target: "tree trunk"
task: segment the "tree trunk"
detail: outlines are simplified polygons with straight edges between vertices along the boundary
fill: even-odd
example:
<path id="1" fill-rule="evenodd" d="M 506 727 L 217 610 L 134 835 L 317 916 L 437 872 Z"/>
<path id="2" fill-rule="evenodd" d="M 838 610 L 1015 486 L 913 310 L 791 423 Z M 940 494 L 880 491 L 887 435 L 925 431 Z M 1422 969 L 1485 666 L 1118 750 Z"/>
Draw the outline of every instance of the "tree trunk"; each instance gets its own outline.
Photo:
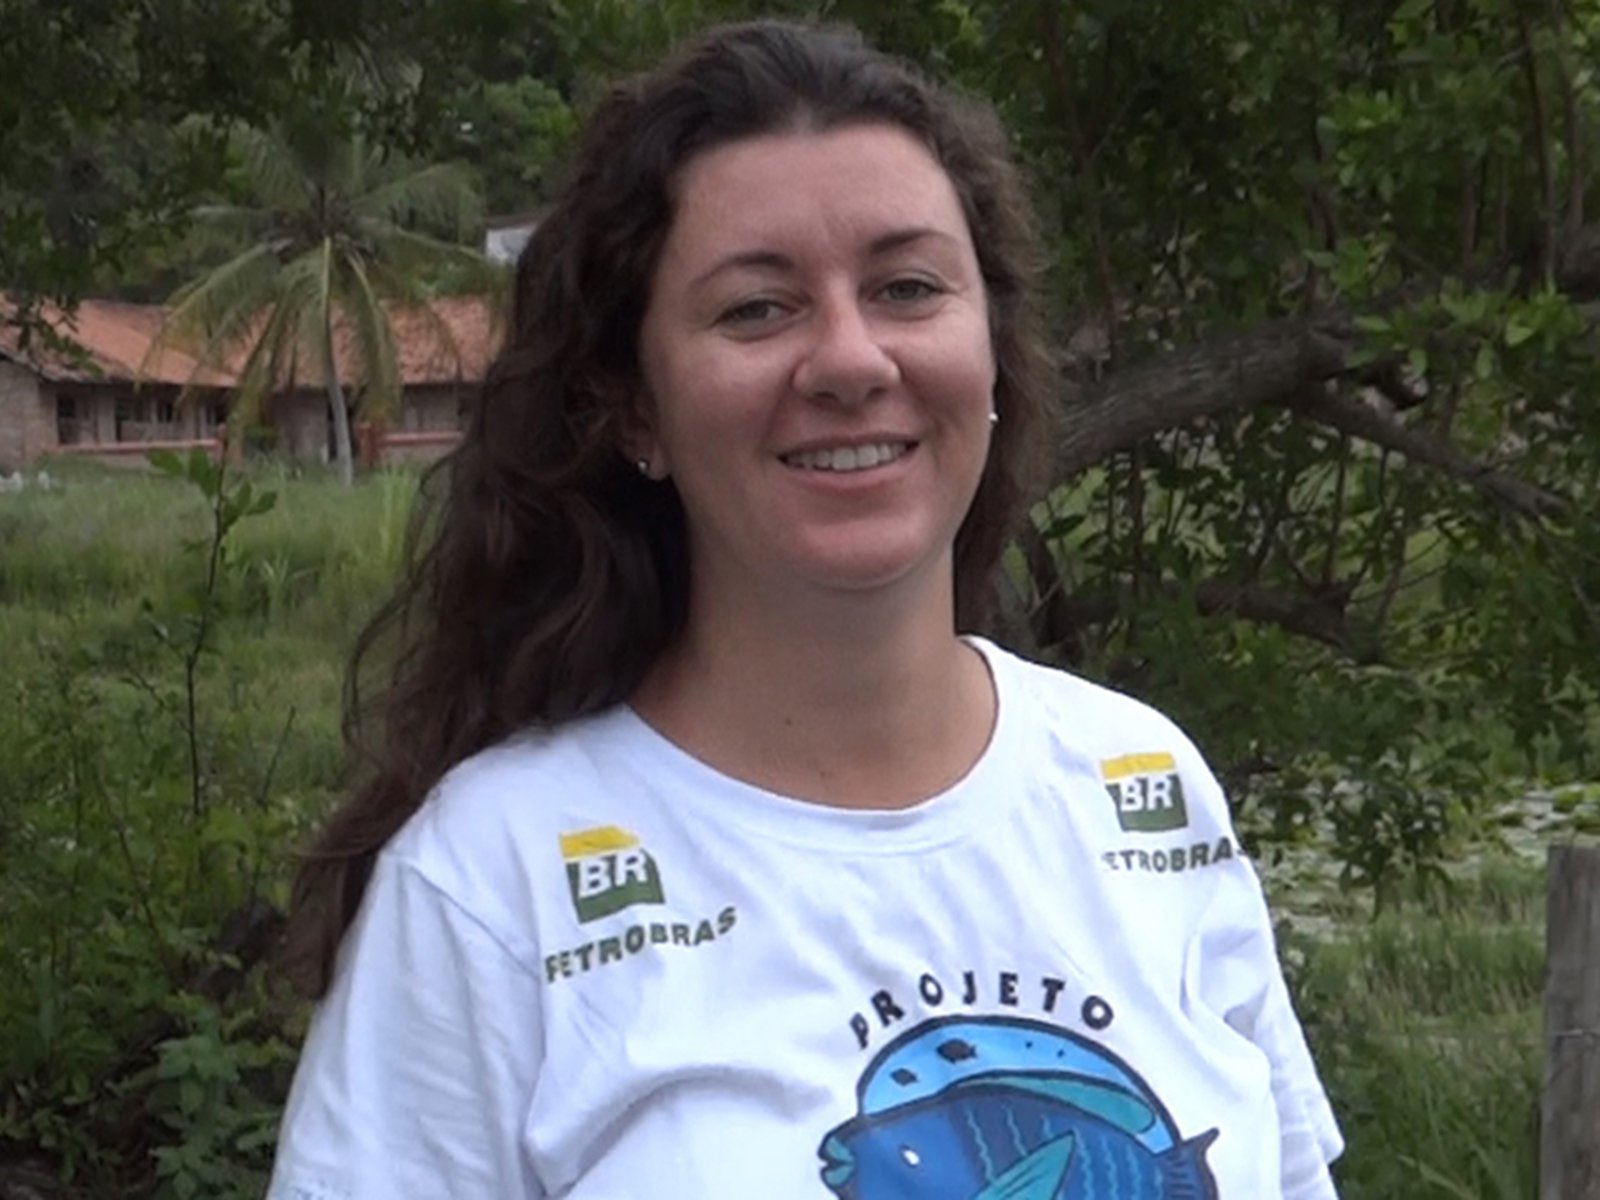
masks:
<path id="1" fill-rule="evenodd" d="M 341 485 L 348 487 L 353 486 L 354 472 L 350 418 L 343 391 L 337 376 L 333 337 L 332 307 L 325 306 L 322 346 L 323 367 L 334 431 L 336 464 Z"/>

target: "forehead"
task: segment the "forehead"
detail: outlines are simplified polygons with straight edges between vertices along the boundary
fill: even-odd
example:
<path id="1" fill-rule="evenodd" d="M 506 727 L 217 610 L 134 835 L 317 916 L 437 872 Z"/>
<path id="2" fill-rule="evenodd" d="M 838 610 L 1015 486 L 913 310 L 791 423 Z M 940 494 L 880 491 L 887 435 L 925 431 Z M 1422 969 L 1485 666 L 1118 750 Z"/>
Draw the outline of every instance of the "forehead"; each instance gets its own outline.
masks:
<path id="1" fill-rule="evenodd" d="M 746 138 L 716 146 L 692 158 L 674 181 L 675 214 L 663 252 L 662 265 L 690 266 L 687 262 L 743 244 L 754 250 L 791 242 L 814 246 L 848 246 L 903 228 L 931 228 L 971 242 L 965 217 L 952 180 L 924 144 L 906 130 L 888 123 L 868 123 L 821 131 L 798 130 Z"/>

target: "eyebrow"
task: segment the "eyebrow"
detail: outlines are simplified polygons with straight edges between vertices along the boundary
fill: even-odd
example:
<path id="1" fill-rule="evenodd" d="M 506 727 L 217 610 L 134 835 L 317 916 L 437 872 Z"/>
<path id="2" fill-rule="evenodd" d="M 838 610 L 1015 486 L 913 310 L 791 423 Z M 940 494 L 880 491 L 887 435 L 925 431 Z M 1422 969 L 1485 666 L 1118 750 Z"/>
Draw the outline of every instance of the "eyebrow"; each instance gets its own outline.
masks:
<path id="1" fill-rule="evenodd" d="M 954 242 L 958 240 L 946 231 L 930 227 L 912 227 L 887 233 L 874 240 L 869 247 L 869 254 L 876 256 L 884 254 L 924 239 L 935 239 L 950 242 Z"/>
<path id="2" fill-rule="evenodd" d="M 713 277 L 727 270 L 740 267 L 779 270 L 791 270 L 795 264 L 789 256 L 775 251 L 761 250 L 738 251 L 720 259 L 691 283 L 691 288 L 700 286 Z M 952 242 L 958 240 L 946 231 L 930 227 L 909 227 L 888 232 L 873 240 L 868 247 L 868 257 L 879 257 L 921 240 L 930 239 Z"/>

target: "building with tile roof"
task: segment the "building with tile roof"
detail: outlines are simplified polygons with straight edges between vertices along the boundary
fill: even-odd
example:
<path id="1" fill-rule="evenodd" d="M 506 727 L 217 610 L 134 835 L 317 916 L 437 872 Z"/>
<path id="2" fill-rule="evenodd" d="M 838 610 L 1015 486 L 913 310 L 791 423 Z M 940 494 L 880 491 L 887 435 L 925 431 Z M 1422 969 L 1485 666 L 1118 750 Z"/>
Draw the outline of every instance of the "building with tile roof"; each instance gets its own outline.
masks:
<path id="1" fill-rule="evenodd" d="M 16 308 L 0 297 L 0 469 L 15 469 L 52 454 L 141 463 L 149 449 L 216 444 L 246 354 L 243 345 L 225 362 L 209 367 L 181 348 L 159 342 L 166 311 L 162 307 L 99 299 L 85 300 L 71 313 L 45 305 L 35 326 L 11 321 Z M 482 380 L 502 333 L 492 306 L 482 297 L 444 297 L 433 303 L 434 320 L 424 311 L 398 310 L 390 313 L 403 387 L 401 405 L 386 430 L 387 458 L 434 456 L 455 440 L 465 396 Z M 263 437 L 291 458 L 322 462 L 331 456 L 331 425 L 320 366 L 311 355 L 295 364 L 265 407 Z M 352 337 L 339 337 L 335 359 L 348 395 L 356 397 L 361 375 Z"/>

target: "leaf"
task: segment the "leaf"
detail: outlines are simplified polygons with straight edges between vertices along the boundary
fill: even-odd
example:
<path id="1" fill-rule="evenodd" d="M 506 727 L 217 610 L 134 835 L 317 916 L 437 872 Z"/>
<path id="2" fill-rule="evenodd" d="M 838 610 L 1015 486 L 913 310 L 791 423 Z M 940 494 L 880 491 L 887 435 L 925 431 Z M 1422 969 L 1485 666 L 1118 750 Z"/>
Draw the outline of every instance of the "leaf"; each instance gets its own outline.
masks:
<path id="1" fill-rule="evenodd" d="M 1534 326 L 1523 320 L 1519 314 L 1513 314 L 1507 321 L 1504 333 L 1504 340 L 1507 347 L 1514 348 L 1524 343 L 1534 336 L 1537 330 Z"/>
<path id="2" fill-rule="evenodd" d="M 1491 343 L 1485 342 L 1480 345 L 1474 361 L 1474 374 L 1478 380 L 1487 380 L 1494 375 L 1497 364 L 1497 357 Z"/>
<path id="3" fill-rule="evenodd" d="M 224 807 L 216 807 L 210 811 L 202 838 L 204 844 L 208 846 L 232 846 L 247 848 L 254 843 L 254 832 L 243 815 L 236 810 Z"/>
<path id="4" fill-rule="evenodd" d="M 173 478 L 183 478 L 187 475 L 185 465 L 174 451 L 166 450 L 153 450 L 147 456 L 147 460 L 154 469 L 163 474 Z"/>
<path id="5" fill-rule="evenodd" d="M 1412 1156 L 1401 1154 L 1398 1159 L 1414 1169 L 1420 1177 L 1432 1184 L 1447 1194 L 1460 1200 L 1480 1200 L 1479 1195 L 1456 1180 L 1448 1177 L 1431 1165 Z"/>
<path id="6" fill-rule="evenodd" d="M 1484 293 L 1476 292 L 1465 295 L 1445 294 L 1440 299 L 1440 303 L 1448 315 L 1462 325 L 1472 325 L 1482 320 L 1488 311 L 1489 299 Z"/>
<path id="7" fill-rule="evenodd" d="M 185 467 L 185 474 L 208 499 L 214 499 L 220 490 L 222 469 L 205 451 L 195 450 L 190 452 Z"/>

